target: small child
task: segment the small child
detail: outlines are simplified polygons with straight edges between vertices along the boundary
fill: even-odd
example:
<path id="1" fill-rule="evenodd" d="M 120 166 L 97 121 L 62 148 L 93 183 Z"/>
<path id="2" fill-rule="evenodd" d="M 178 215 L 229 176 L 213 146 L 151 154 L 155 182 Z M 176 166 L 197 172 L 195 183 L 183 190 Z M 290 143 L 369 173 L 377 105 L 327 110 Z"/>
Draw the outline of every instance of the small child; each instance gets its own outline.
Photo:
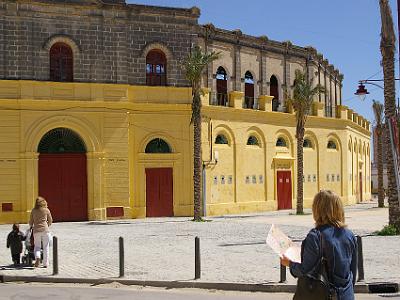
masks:
<path id="1" fill-rule="evenodd" d="M 12 260 L 15 266 L 19 266 L 20 264 L 20 256 L 22 252 L 23 248 L 23 246 L 22 241 L 26 239 L 25 238 L 24 234 L 19 230 L 19 224 L 13 224 L 12 231 L 8 234 L 7 241 L 7 248 L 10 248 L 11 252 Z"/>

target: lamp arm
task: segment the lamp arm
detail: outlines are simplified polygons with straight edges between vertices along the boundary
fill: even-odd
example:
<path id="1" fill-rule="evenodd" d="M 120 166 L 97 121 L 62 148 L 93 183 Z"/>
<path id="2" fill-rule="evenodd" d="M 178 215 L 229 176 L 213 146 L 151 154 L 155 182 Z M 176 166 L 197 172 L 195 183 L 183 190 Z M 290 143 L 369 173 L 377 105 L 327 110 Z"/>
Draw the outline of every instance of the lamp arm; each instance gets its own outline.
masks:
<path id="1" fill-rule="evenodd" d="M 384 89 L 381 85 L 371 82 L 369 81 L 371 80 L 360 80 L 359 83 L 362 84 L 367 84 L 372 85 L 378 87 L 382 89 Z"/>

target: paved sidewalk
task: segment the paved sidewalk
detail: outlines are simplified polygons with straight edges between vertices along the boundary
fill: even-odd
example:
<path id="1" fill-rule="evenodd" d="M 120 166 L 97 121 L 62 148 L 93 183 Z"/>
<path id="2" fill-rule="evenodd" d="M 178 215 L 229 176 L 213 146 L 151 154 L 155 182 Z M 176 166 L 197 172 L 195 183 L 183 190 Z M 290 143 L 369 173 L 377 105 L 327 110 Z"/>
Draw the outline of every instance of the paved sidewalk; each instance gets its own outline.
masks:
<path id="1" fill-rule="evenodd" d="M 52 226 L 52 231 L 59 239 L 59 277 L 100 278 L 118 277 L 118 236 L 125 238 L 125 278 L 136 280 L 174 280 L 185 281 L 194 279 L 194 237 L 199 236 L 201 240 L 202 277 L 200 281 L 211 282 L 255 283 L 273 283 L 279 281 L 279 259 L 264 242 L 271 224 L 276 224 L 292 238 L 301 241 L 313 225 L 312 214 L 301 216 L 291 215 L 291 210 L 258 214 L 207 218 L 210 222 L 196 223 L 187 218 L 138 219 L 102 222 L 57 223 Z M 400 282 L 400 258 L 399 253 L 400 237 L 386 237 L 370 236 L 371 233 L 382 228 L 388 221 L 388 209 L 376 209 L 376 203 L 371 202 L 346 208 L 347 223 L 354 232 L 363 236 L 365 276 L 367 282 L 388 281 Z M 9 250 L 5 248 L 5 240 L 11 225 L 0 225 L 0 237 L 3 237 L 4 245 L 0 250 L 0 275 L 43 276 L 52 274 L 52 266 L 48 269 L 14 269 L 6 267 L 10 261 Z M 289 283 L 295 283 L 294 279 L 288 274 Z M 22 225 L 23 230 L 28 225 Z"/>

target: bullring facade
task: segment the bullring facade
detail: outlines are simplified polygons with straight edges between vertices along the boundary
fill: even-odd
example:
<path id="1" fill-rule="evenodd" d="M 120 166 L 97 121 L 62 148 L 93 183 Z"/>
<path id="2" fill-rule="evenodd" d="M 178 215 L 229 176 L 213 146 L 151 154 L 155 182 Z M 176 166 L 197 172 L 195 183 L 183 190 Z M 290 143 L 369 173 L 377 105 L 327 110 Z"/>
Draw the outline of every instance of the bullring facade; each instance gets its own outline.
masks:
<path id="1" fill-rule="evenodd" d="M 307 71 L 312 81 L 326 87 L 327 93 L 315 98 L 312 115 L 307 122 L 304 149 L 304 177 L 305 203 L 308 207 L 313 196 L 319 189 L 328 188 L 339 193 L 346 203 L 355 203 L 370 198 L 370 124 L 361 116 L 342 105 L 341 89 L 343 76 L 315 49 L 243 34 L 240 30 L 228 31 L 216 28 L 212 24 L 198 25 L 199 8 L 180 9 L 127 4 L 122 0 L 82 0 L 78 1 L 22 0 L 18 1 L 0 0 L 0 222 L 26 222 L 36 195 L 46 196 L 56 221 L 73 221 L 166 216 L 188 216 L 193 214 L 192 156 L 193 138 L 191 123 L 191 90 L 180 65 L 195 44 L 207 51 L 218 51 L 222 55 L 208 67 L 203 79 L 203 158 L 205 179 L 203 208 L 208 215 L 261 211 L 292 208 L 296 199 L 295 116 L 285 101 L 287 94 L 292 92 L 295 70 Z"/>

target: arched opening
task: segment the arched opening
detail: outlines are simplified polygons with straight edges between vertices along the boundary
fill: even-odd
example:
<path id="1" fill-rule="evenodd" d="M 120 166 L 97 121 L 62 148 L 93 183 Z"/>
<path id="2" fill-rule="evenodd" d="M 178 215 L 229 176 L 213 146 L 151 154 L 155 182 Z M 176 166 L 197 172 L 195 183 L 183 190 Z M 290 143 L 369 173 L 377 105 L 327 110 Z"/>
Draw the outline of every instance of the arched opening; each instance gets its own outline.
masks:
<path id="1" fill-rule="evenodd" d="M 160 166 L 156 167 L 145 167 L 146 187 L 146 217 L 171 217 L 174 215 L 173 204 L 174 199 L 173 194 L 173 167 L 163 167 Z M 159 154 L 164 155 L 172 153 L 172 149 L 168 143 L 162 138 L 155 138 L 148 142 L 144 152 L 150 155 L 155 154 Z"/>
<path id="2" fill-rule="evenodd" d="M 254 108 L 254 85 L 253 74 L 252 76 L 251 72 L 247 71 L 245 74 L 245 108 L 250 108 L 250 109 Z"/>
<path id="3" fill-rule="evenodd" d="M 61 42 L 57 42 L 51 47 L 49 52 L 50 60 L 50 80 L 60 82 L 73 82 L 73 54 L 72 50 L 70 46 L 66 44 Z"/>
<path id="4" fill-rule="evenodd" d="M 336 150 L 337 149 L 337 145 L 336 144 L 333 140 L 329 140 L 327 146 L 328 149 L 331 149 Z"/>
<path id="5" fill-rule="evenodd" d="M 48 202 L 49 208 L 55 221 L 86 221 L 88 218 L 87 195 L 87 172 L 86 149 L 85 144 L 79 135 L 73 131 L 67 128 L 55 128 L 46 133 L 42 138 L 38 146 L 39 158 L 39 195 L 44 197 Z"/>
<path id="6" fill-rule="evenodd" d="M 160 138 L 156 138 L 152 140 L 146 145 L 145 153 L 172 153 L 171 148 L 167 142 Z"/>
<path id="7" fill-rule="evenodd" d="M 149 86 L 164 86 L 167 84 L 166 79 L 166 74 L 167 60 L 165 54 L 161 50 L 157 49 L 152 49 L 154 50 L 149 51 L 146 57 L 146 84 Z"/>
<path id="8" fill-rule="evenodd" d="M 218 134 L 216 137 L 215 142 L 215 144 L 224 144 L 228 145 L 229 144 L 228 140 L 226 136 L 222 134 Z"/>
<path id="9" fill-rule="evenodd" d="M 261 146 L 260 145 L 260 144 L 257 138 L 258 137 L 256 137 L 252 135 L 251 137 L 250 135 L 247 141 L 247 145 Z"/>
<path id="10" fill-rule="evenodd" d="M 228 101 L 227 92 L 227 74 L 224 68 L 220 66 L 217 70 L 216 77 L 217 101 L 217 105 L 222 106 L 226 106 Z"/>
<path id="11" fill-rule="evenodd" d="M 303 144 L 303 148 L 312 148 L 312 144 L 311 140 L 307 139 L 304 139 Z"/>
<path id="12" fill-rule="evenodd" d="M 272 111 L 278 111 L 279 105 L 279 96 L 278 81 L 277 79 L 273 74 L 270 79 L 270 96 L 272 96 L 274 97 L 272 101 Z"/>
<path id="13" fill-rule="evenodd" d="M 284 138 L 280 137 L 279 137 L 276 142 L 276 146 L 279 147 L 287 147 L 287 144 Z"/>

